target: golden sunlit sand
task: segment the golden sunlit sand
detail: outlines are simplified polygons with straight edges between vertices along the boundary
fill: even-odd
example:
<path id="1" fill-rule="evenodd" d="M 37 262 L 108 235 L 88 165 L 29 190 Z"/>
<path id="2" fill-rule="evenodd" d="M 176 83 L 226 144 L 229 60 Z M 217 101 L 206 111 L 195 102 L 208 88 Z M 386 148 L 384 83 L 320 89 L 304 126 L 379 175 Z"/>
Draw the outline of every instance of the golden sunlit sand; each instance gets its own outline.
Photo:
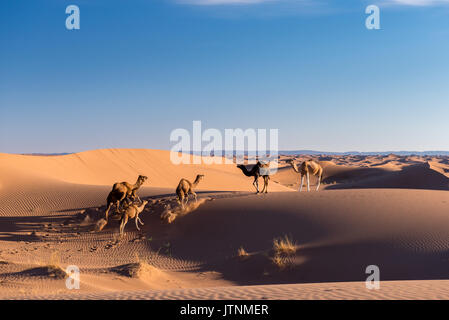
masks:
<path id="1" fill-rule="evenodd" d="M 449 299 L 448 273 L 449 267 L 449 157 L 385 156 L 305 156 L 299 157 L 281 156 L 279 172 L 270 177 L 269 194 L 255 194 L 252 178 L 246 176 L 235 165 L 215 164 L 173 165 L 168 151 L 139 149 L 105 149 L 60 156 L 33 156 L 0 154 L 0 298 L 67 299 L 433 299 Z M 139 217 L 144 223 L 138 232 L 132 219 L 126 226 L 123 237 L 119 235 L 119 221 L 112 216 L 102 231 L 95 231 L 95 225 L 103 217 L 107 197 L 114 182 L 126 181 L 133 183 L 141 173 L 149 178 L 137 192 L 140 198 L 149 202 Z M 294 171 L 288 161 L 293 160 L 298 164 L 307 159 L 317 161 L 323 168 L 323 182 L 319 191 L 315 193 L 316 177 L 311 177 L 311 192 L 299 192 L 299 174 Z M 182 177 L 193 182 L 198 174 L 205 176 L 197 187 L 198 203 L 191 198 L 183 211 L 179 206 L 175 189 Z M 70 264 L 80 268 L 80 290 L 67 290 L 63 271 Z M 378 265 L 381 272 L 381 286 L 379 290 L 368 290 L 365 286 L 367 265 Z"/>

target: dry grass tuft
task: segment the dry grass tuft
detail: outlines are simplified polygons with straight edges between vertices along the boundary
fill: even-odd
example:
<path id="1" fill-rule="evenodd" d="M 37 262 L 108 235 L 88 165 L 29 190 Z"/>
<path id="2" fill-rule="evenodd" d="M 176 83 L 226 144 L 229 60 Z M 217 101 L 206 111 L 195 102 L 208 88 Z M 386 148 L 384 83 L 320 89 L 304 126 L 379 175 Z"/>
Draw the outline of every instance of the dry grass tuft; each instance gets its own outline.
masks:
<path id="1" fill-rule="evenodd" d="M 244 259 L 248 257 L 249 255 L 243 247 L 240 247 L 238 250 L 237 255 L 240 259 Z"/>
<path id="2" fill-rule="evenodd" d="M 288 264 L 287 259 L 286 261 L 285 257 L 284 257 L 276 255 L 275 256 L 271 258 L 271 260 L 275 266 L 276 265 L 279 269 L 283 270 L 287 268 Z"/>
<path id="3" fill-rule="evenodd" d="M 68 276 L 64 269 L 60 265 L 60 261 L 59 252 L 54 251 L 47 262 L 41 262 L 39 267 L 28 269 L 21 272 L 21 273 L 26 275 L 31 276 L 56 279 L 64 279 L 68 277 Z"/>
<path id="4" fill-rule="evenodd" d="M 149 278 L 149 277 L 157 275 L 159 272 L 159 270 L 145 262 L 136 262 L 115 267 L 111 269 L 112 271 L 124 276 L 132 278 Z"/>
<path id="5" fill-rule="evenodd" d="M 275 253 L 275 255 L 281 255 L 290 256 L 295 254 L 297 250 L 297 245 L 290 237 L 286 235 L 286 236 L 279 238 L 274 239 L 273 242 L 273 249 Z"/>
<path id="6" fill-rule="evenodd" d="M 273 244 L 274 255 L 271 259 L 273 263 L 281 270 L 289 269 L 294 267 L 294 257 L 296 253 L 297 249 L 297 245 L 288 235 L 283 237 L 274 239 Z"/>

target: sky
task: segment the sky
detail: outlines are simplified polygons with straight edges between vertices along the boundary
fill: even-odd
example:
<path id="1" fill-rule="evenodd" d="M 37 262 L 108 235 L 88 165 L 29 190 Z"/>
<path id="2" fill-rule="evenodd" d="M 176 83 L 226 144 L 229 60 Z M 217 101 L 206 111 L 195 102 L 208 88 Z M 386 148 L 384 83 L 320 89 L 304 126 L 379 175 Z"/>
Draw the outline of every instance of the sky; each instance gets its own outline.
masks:
<path id="1" fill-rule="evenodd" d="M 192 131 L 192 121 L 201 120 L 203 128 L 279 129 L 279 149 L 284 150 L 307 149 L 329 151 L 449 150 L 449 0 L 266 0 L 68 0 L 2 0 L 0 4 L 0 153 L 50 153 L 75 152 L 103 148 L 134 148 L 171 149 L 170 133 L 179 127 Z M 371 4 L 380 6 L 380 30 L 367 30 L 365 8 Z M 80 8 L 80 30 L 66 30 L 66 7 L 73 4 Z"/>

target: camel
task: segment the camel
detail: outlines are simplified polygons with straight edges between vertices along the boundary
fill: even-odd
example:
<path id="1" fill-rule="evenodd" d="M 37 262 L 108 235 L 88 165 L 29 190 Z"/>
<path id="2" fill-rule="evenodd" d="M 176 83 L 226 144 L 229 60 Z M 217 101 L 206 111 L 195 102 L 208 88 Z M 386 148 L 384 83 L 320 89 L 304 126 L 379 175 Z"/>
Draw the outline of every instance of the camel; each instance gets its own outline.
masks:
<path id="1" fill-rule="evenodd" d="M 105 218 L 107 222 L 108 218 L 108 215 L 111 208 L 115 203 L 116 206 L 116 211 L 120 212 L 120 206 L 124 200 L 130 198 L 133 200 L 138 199 L 141 204 L 142 202 L 139 196 L 135 193 L 148 178 L 140 174 L 135 184 L 133 185 L 127 182 L 122 182 L 114 184 L 112 189 L 107 198 L 107 208 L 105 214 Z"/>
<path id="2" fill-rule="evenodd" d="M 139 225 L 138 224 L 144 225 L 144 223 L 140 220 L 139 215 L 144 209 L 148 201 L 143 201 L 140 206 L 138 206 L 136 204 L 132 204 L 125 208 L 123 211 L 120 223 L 120 235 L 123 235 L 124 231 L 124 229 L 129 219 L 135 219 L 135 224 L 138 231 L 140 231 Z"/>
<path id="3" fill-rule="evenodd" d="M 270 178 L 269 175 L 269 164 L 264 164 L 259 161 L 258 161 L 256 165 L 253 166 L 253 167 L 249 172 L 245 165 L 238 165 L 237 168 L 239 168 L 246 176 L 250 177 L 254 177 L 254 180 L 253 185 L 254 185 L 256 189 L 256 193 L 268 193 L 268 183 Z M 259 187 L 258 180 L 260 176 L 262 176 L 264 180 L 264 186 L 261 192 L 259 191 Z"/>
<path id="4" fill-rule="evenodd" d="M 197 201 L 197 195 L 194 190 L 199 183 L 204 177 L 204 175 L 197 175 L 195 181 L 192 183 L 186 179 L 181 179 L 177 187 L 176 192 L 176 193 L 178 197 L 178 203 L 180 203 L 181 207 L 184 209 L 187 204 L 189 200 L 189 196 L 191 193 L 194 197 L 195 201 Z M 184 204 L 184 199 L 186 200 Z"/>
<path id="5" fill-rule="evenodd" d="M 305 174 L 307 177 L 307 190 L 310 191 L 310 180 L 309 175 L 310 173 L 315 176 L 318 176 L 318 184 L 316 190 L 317 192 L 319 189 L 323 173 L 323 169 L 320 164 L 312 160 L 306 160 L 301 164 L 299 170 L 296 164 L 292 161 L 290 161 L 290 163 L 296 173 L 298 173 L 301 175 L 300 190 L 299 188 L 300 193 L 302 190 Z"/>

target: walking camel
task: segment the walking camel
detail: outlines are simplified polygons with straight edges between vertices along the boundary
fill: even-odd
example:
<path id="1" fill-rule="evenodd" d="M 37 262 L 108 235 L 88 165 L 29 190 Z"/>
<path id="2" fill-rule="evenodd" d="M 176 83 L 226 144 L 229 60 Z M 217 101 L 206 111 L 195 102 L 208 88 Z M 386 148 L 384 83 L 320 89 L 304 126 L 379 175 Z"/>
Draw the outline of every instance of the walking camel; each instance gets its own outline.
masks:
<path id="1" fill-rule="evenodd" d="M 290 162 L 291 165 L 296 173 L 298 173 L 301 175 L 300 190 L 299 188 L 300 193 L 302 190 L 305 174 L 307 177 L 307 190 L 310 191 L 310 174 L 315 175 L 313 176 L 318 176 L 318 184 L 316 190 L 317 192 L 319 189 L 323 173 L 323 169 L 320 164 L 312 160 L 306 160 L 301 164 L 299 170 L 295 162 L 291 161 Z"/>
<path id="2" fill-rule="evenodd" d="M 120 235 L 124 235 L 124 229 L 129 219 L 135 219 L 135 223 L 137 230 L 141 231 L 138 224 L 144 225 L 144 223 L 140 220 L 139 215 L 144 209 L 148 201 L 143 201 L 139 207 L 135 204 L 130 204 L 127 208 L 123 210 L 123 212 L 120 223 Z"/>
<path id="3" fill-rule="evenodd" d="M 269 164 L 264 164 L 259 161 L 258 161 L 256 165 L 253 166 L 253 167 L 249 172 L 245 165 L 238 165 L 237 168 L 239 168 L 246 176 L 250 177 L 254 177 L 254 181 L 253 184 L 255 187 L 257 192 L 255 193 L 268 193 L 268 183 L 270 178 L 269 175 Z M 264 180 L 264 186 L 261 192 L 259 191 L 259 187 L 258 180 L 260 176 L 262 176 Z"/>
<path id="4" fill-rule="evenodd" d="M 176 190 L 176 193 L 178 197 L 178 201 L 183 209 L 184 209 L 187 204 L 189 200 L 189 196 L 191 193 L 194 197 L 195 201 L 197 201 L 197 195 L 194 190 L 199 183 L 204 177 L 204 175 L 199 174 L 201 175 L 197 175 L 195 180 L 192 184 L 189 180 L 182 178 L 179 183 Z M 185 202 L 184 204 L 184 200 L 185 198 Z"/>
<path id="5" fill-rule="evenodd" d="M 116 206 L 116 211 L 120 213 L 120 206 L 125 199 L 130 199 L 134 200 L 137 198 L 141 204 L 142 202 L 139 197 L 136 193 L 137 191 L 148 178 L 140 174 L 135 184 L 131 184 L 127 182 L 122 182 L 114 184 L 112 189 L 107 198 L 107 208 L 105 214 L 105 219 L 107 222 L 109 212 L 111 208 L 115 203 Z"/>

